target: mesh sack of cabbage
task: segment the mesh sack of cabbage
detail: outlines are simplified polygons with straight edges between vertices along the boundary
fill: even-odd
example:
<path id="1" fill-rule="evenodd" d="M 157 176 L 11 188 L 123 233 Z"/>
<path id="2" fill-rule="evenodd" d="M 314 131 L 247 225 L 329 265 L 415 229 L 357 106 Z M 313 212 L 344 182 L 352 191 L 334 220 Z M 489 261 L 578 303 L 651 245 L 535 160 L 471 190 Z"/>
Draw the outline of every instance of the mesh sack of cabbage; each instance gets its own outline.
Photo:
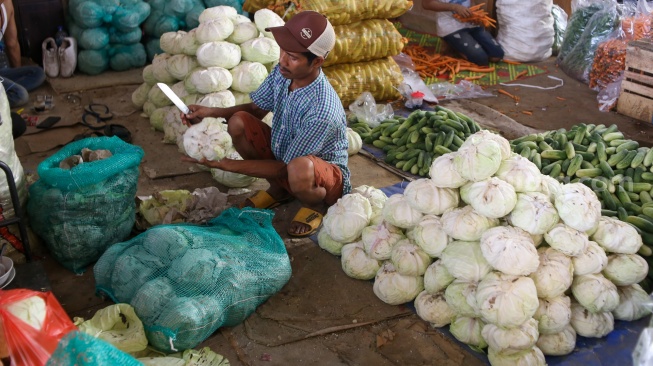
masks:
<path id="1" fill-rule="evenodd" d="M 46 366 L 108 366 L 112 365 L 133 366 L 143 365 L 129 354 L 118 349 L 106 341 L 99 339 L 80 331 L 72 331 L 62 338 L 54 352 L 46 364 Z"/>
<path id="2" fill-rule="evenodd" d="M 114 245 L 106 251 L 94 267 L 97 291 L 107 295 L 117 302 L 130 303 L 143 323 L 150 345 L 162 351 L 171 352 L 195 347 L 221 326 L 233 326 L 243 321 L 266 299 L 281 289 L 290 278 L 291 269 L 284 243 L 272 226 L 273 213 L 267 210 L 230 208 L 204 226 L 186 225 L 163 225 L 155 227 L 128 241 Z"/>
<path id="3" fill-rule="evenodd" d="M 89 138 L 70 143 L 38 165 L 38 172 L 40 179 L 29 188 L 30 199 L 27 206 L 27 210 L 33 229 L 44 241 L 54 258 L 65 267 L 77 273 L 83 272 L 86 266 L 96 261 L 110 245 L 124 240 L 130 233 L 135 220 L 135 197 L 139 174 L 139 165 L 144 153 L 141 148 L 127 143 L 115 136 L 111 137 Z M 69 170 L 60 168 L 60 162 L 73 155 L 79 154 L 84 147 L 92 150 L 107 149 L 114 155 L 106 159 L 80 164 Z"/>
<path id="4" fill-rule="evenodd" d="M 359 95 L 366 91 L 370 92 L 376 100 L 393 100 L 399 98 L 400 94 L 396 88 L 403 82 L 403 76 L 399 67 L 392 57 L 385 58 L 366 62 L 361 62 L 335 65 L 323 68 L 323 72 L 338 94 L 343 106 L 348 106 L 357 99 Z"/>

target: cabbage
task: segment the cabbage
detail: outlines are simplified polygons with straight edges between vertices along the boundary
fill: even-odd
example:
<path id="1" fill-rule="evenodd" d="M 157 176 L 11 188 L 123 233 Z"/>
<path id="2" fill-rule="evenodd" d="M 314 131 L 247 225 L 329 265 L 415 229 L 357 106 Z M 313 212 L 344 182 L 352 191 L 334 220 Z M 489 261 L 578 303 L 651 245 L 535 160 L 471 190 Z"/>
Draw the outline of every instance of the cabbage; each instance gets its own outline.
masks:
<path id="1" fill-rule="evenodd" d="M 539 192 L 545 194 L 549 199 L 549 201 L 554 202 L 555 200 L 555 196 L 559 194 L 561 190 L 561 183 L 554 178 L 550 176 L 546 175 L 541 175 L 541 184 Z"/>
<path id="2" fill-rule="evenodd" d="M 229 42 L 237 44 L 241 44 L 251 39 L 255 38 L 259 36 L 259 32 L 255 24 L 251 22 L 243 22 L 234 25 L 233 33 L 226 39 Z"/>
<path id="3" fill-rule="evenodd" d="M 157 80 L 154 75 L 153 72 L 153 66 L 154 65 L 150 64 L 146 66 L 145 66 L 143 70 L 143 79 L 145 83 L 151 86 L 156 84 Z"/>
<path id="4" fill-rule="evenodd" d="M 508 226 L 498 226 L 489 229 L 483 233 L 480 242 L 480 247 L 484 257 L 493 268 L 507 274 L 514 275 L 528 275 L 536 271 L 540 262 L 538 259 L 538 253 L 529 234 L 520 229 Z"/>
<path id="5" fill-rule="evenodd" d="M 415 299 L 419 293 L 424 290 L 423 278 L 419 276 L 408 276 L 402 275 L 396 271 L 391 262 L 385 262 L 377 272 L 373 286 L 373 290 L 376 296 L 385 303 L 392 305 L 398 305 L 409 302 Z"/>
<path id="6" fill-rule="evenodd" d="M 463 207 L 450 210 L 444 213 L 441 217 L 442 225 L 445 232 L 454 239 L 466 241 L 475 241 L 479 240 L 484 232 L 488 229 L 499 225 L 499 220 L 485 217 L 474 210 L 472 206 L 465 206 Z"/>
<path id="7" fill-rule="evenodd" d="M 187 94 L 185 97 L 181 98 L 183 102 L 187 105 L 193 104 L 197 104 L 200 99 L 204 97 L 204 95 L 202 94 L 196 93 L 188 94 L 187 92 Z M 185 87 L 185 83 L 184 81 L 184 85 Z"/>
<path id="8" fill-rule="evenodd" d="M 567 325 L 564 330 L 558 333 L 552 334 L 541 335 L 536 344 L 540 349 L 544 355 L 553 356 L 563 356 L 572 353 L 576 344 L 576 332 L 571 325 Z"/>
<path id="9" fill-rule="evenodd" d="M 241 60 L 241 48 L 237 45 L 223 41 L 217 41 L 213 42 L 205 43 L 198 47 L 196 54 L 198 62 L 201 66 L 208 67 L 215 66 L 230 69 L 236 66 Z"/>
<path id="10" fill-rule="evenodd" d="M 567 295 L 549 299 L 539 299 L 539 306 L 533 317 L 538 321 L 538 327 L 540 335 L 549 334 L 555 334 L 563 331 L 566 326 L 569 325 L 571 317 L 571 300 Z"/>
<path id="11" fill-rule="evenodd" d="M 226 90 L 231 86 L 233 79 L 230 72 L 224 68 L 220 67 L 210 67 L 206 68 L 197 68 L 188 75 L 184 81 L 186 89 L 189 93 L 197 93 L 206 94 Z"/>
<path id="12" fill-rule="evenodd" d="M 148 224 L 153 226 L 162 224 L 170 211 L 184 213 L 188 213 L 193 202 L 193 195 L 188 190 L 166 190 L 157 192 L 151 197 L 142 201 L 138 207 L 138 211 Z M 156 254 L 159 252 L 155 251 L 151 254 Z"/>
<path id="13" fill-rule="evenodd" d="M 232 91 L 233 94 L 235 99 L 236 105 L 246 104 L 252 102 L 251 98 L 249 94 L 250 93 L 242 93 L 240 92 Z"/>
<path id="14" fill-rule="evenodd" d="M 379 260 L 390 260 L 393 247 L 405 237 L 400 229 L 386 222 L 382 222 L 376 225 L 365 227 L 362 232 L 362 240 L 366 252 L 371 258 Z"/>
<path id="15" fill-rule="evenodd" d="M 167 271 L 168 277 L 177 285 L 182 287 L 191 288 L 197 291 L 214 291 L 216 281 L 220 278 L 223 271 L 229 264 L 228 262 L 208 249 L 200 248 L 190 248 L 179 258 L 173 260 Z"/>
<path id="16" fill-rule="evenodd" d="M 477 317 L 480 315 L 479 308 L 476 297 L 477 283 L 471 282 L 467 282 L 459 280 L 456 280 L 448 286 L 445 291 L 445 300 L 458 316 L 471 317 Z"/>
<path id="17" fill-rule="evenodd" d="M 14 316 L 33 328 L 39 331 L 43 328 L 45 319 L 48 311 L 44 300 L 40 296 L 36 295 L 34 296 L 28 297 L 12 303 L 5 305 L 5 309 Z"/>
<path id="18" fill-rule="evenodd" d="M 539 191 L 541 184 L 541 178 L 542 174 L 535 164 L 518 154 L 513 154 L 511 157 L 501 162 L 501 164 L 496 174 L 497 177 L 507 182 L 513 186 L 517 192 L 534 192 Z"/>
<path id="19" fill-rule="evenodd" d="M 487 322 L 506 328 L 516 327 L 522 324 L 534 315 L 539 305 L 536 288 L 533 280 L 527 277 L 520 277 L 504 274 L 497 272 L 492 272 L 483 278 L 478 285 L 476 297 L 482 318 Z"/>
<path id="20" fill-rule="evenodd" d="M 372 211 L 369 201 L 361 195 L 356 193 L 351 193 L 342 197 L 333 205 L 328 210 L 324 218 L 323 223 L 328 233 L 334 240 L 345 243 L 352 242 L 361 236 L 364 228 L 368 226 Z"/>
<path id="21" fill-rule="evenodd" d="M 210 93 L 200 97 L 196 104 L 209 107 L 228 108 L 236 105 L 235 100 L 233 93 L 228 90 L 221 91 Z"/>
<path id="22" fill-rule="evenodd" d="M 595 227 L 601 216 L 601 204 L 596 195 L 590 188 L 581 183 L 569 183 L 561 186 L 561 192 L 555 197 L 555 206 L 562 221 L 567 225 L 579 231 L 587 231 Z"/>
<path id="23" fill-rule="evenodd" d="M 132 102 L 136 107 L 141 108 L 142 108 L 144 104 L 148 101 L 148 94 L 152 86 L 146 83 L 142 83 L 132 94 Z"/>
<path id="24" fill-rule="evenodd" d="M 144 350 L 148 344 L 143 325 L 131 305 L 123 303 L 111 305 L 97 311 L 92 318 L 78 325 L 79 330 L 83 332 L 103 340 L 111 344 L 120 350 L 126 352 L 136 352 Z"/>
<path id="25" fill-rule="evenodd" d="M 434 215 L 425 215 L 418 224 L 408 231 L 407 236 L 431 257 L 440 257 L 444 249 L 451 240 L 444 231 L 439 217 Z"/>
<path id="26" fill-rule="evenodd" d="M 396 245 L 392 248 L 391 261 L 398 273 L 409 276 L 422 276 L 432 261 L 430 257 L 418 246 L 411 243 L 408 239 L 404 239 L 395 244 Z"/>
<path id="27" fill-rule="evenodd" d="M 175 107 L 168 106 L 168 107 L 157 108 L 151 113 L 149 117 L 151 126 L 157 131 L 164 131 L 164 122 L 165 118 L 169 111 L 175 108 Z M 175 143 L 176 139 L 170 142 L 171 143 Z"/>
<path id="28" fill-rule="evenodd" d="M 143 114 L 147 117 L 151 116 L 151 115 L 157 107 L 154 104 L 148 100 L 143 105 Z M 157 130 L 160 131 L 161 131 L 161 129 Z"/>
<path id="29" fill-rule="evenodd" d="M 198 49 L 200 45 L 196 38 L 196 28 L 189 31 L 183 36 L 179 42 L 180 50 L 181 48 L 182 53 L 191 56 L 195 56 Z"/>
<path id="30" fill-rule="evenodd" d="M 564 224 L 560 223 L 544 234 L 545 241 L 553 248 L 569 256 L 575 257 L 582 254 L 585 250 L 589 242 L 587 235 Z"/>
<path id="31" fill-rule="evenodd" d="M 354 243 L 343 245 L 341 252 L 341 262 L 343 270 L 348 276 L 356 279 L 367 280 L 374 278 L 377 272 L 381 266 L 380 262 L 367 256 L 364 249 L 363 243 L 359 241 Z"/>
<path id="32" fill-rule="evenodd" d="M 189 95 L 190 94 L 186 91 L 185 86 L 183 81 L 179 81 L 170 87 L 175 94 L 181 98 L 183 98 Z"/>
<path id="33" fill-rule="evenodd" d="M 453 282 L 455 278 L 450 274 L 446 268 L 442 263 L 442 260 L 437 260 L 428 267 L 424 275 L 424 283 L 425 291 L 431 294 L 436 294 L 444 290 Z"/>
<path id="34" fill-rule="evenodd" d="M 496 173 L 501 164 L 501 147 L 497 142 L 487 139 L 460 149 L 456 153 L 453 160 L 454 168 L 463 179 L 470 181 L 481 181 L 490 177 Z"/>
<path id="35" fill-rule="evenodd" d="M 355 131 L 347 126 L 346 133 L 348 146 L 347 151 L 349 157 L 356 154 L 361 150 L 363 142 L 360 135 Z"/>
<path id="36" fill-rule="evenodd" d="M 255 91 L 262 83 L 268 75 L 267 69 L 261 63 L 255 62 L 243 61 L 230 71 L 233 79 L 232 88 L 234 90 L 245 93 L 249 93 Z"/>
<path id="37" fill-rule="evenodd" d="M 172 104 L 171 100 L 165 95 L 158 85 L 154 85 L 148 93 L 148 101 L 152 102 L 157 108 L 168 106 Z"/>
<path id="38" fill-rule="evenodd" d="M 459 195 L 458 190 L 454 189 L 437 187 L 431 179 L 423 178 L 411 182 L 405 187 L 404 195 L 411 207 L 425 214 L 441 215 L 448 209 L 457 207 L 459 203 Z"/>
<path id="39" fill-rule="evenodd" d="M 361 185 L 352 189 L 352 193 L 358 193 L 362 195 L 367 198 L 371 205 L 373 213 L 372 216 L 374 217 L 381 214 L 386 202 L 388 198 L 384 192 L 374 187 L 365 185 Z"/>
<path id="40" fill-rule="evenodd" d="M 485 325 L 484 321 L 479 318 L 465 317 L 458 316 L 454 319 L 450 325 L 450 331 L 453 336 L 461 342 L 479 348 L 484 348 L 488 346 L 482 335 L 482 330 Z"/>
<path id="41" fill-rule="evenodd" d="M 486 180 L 478 182 L 471 182 L 461 187 L 460 194 L 462 200 L 473 207 L 479 214 L 489 218 L 500 218 L 510 213 L 517 202 L 517 196 L 514 188 L 508 183 L 498 178 L 493 177 Z"/>
<path id="42" fill-rule="evenodd" d="M 607 251 L 615 253 L 630 254 L 635 254 L 643 244 L 642 239 L 634 227 L 627 223 L 611 217 L 603 216 L 600 219 L 596 230 L 591 237 L 595 242 Z"/>
<path id="43" fill-rule="evenodd" d="M 318 234 L 317 238 L 318 244 L 321 248 L 332 254 L 337 256 L 341 255 L 342 249 L 345 243 L 338 242 L 332 239 L 329 235 L 325 229 L 321 229 Z"/>
<path id="44" fill-rule="evenodd" d="M 603 275 L 617 286 L 629 286 L 640 282 L 645 279 L 648 274 L 649 268 L 647 261 L 637 254 L 614 254 L 609 256 L 608 257 L 608 263 L 603 271 Z"/>
<path id="45" fill-rule="evenodd" d="M 529 350 L 535 346 L 539 336 L 538 327 L 538 323 L 535 319 L 531 318 L 524 323 L 516 327 L 507 329 L 499 327 L 493 324 L 486 324 L 482 330 L 482 335 L 488 344 L 489 348 L 501 353 L 503 355 L 510 355 Z"/>
<path id="46" fill-rule="evenodd" d="M 231 21 L 234 23 L 234 27 L 235 26 L 242 23 L 251 23 L 253 24 L 252 20 L 247 16 L 240 14 L 238 14 L 234 17 L 230 17 Z"/>
<path id="47" fill-rule="evenodd" d="M 641 286 L 637 284 L 635 284 L 628 286 L 618 287 L 619 299 L 619 305 L 612 312 L 615 319 L 627 321 L 632 321 L 640 319 L 651 313 L 650 306 L 651 299 L 647 293 L 643 290 Z"/>
<path id="48" fill-rule="evenodd" d="M 183 145 L 183 137 L 184 133 L 188 130 L 188 127 L 182 123 L 179 111 L 174 107 L 168 107 L 163 118 L 163 131 L 164 133 L 163 142 L 169 144 L 176 144 L 179 146 L 178 142 L 180 139 Z M 151 117 L 151 124 L 153 122 Z"/>
<path id="49" fill-rule="evenodd" d="M 416 312 L 420 318 L 430 323 L 434 327 L 442 327 L 450 323 L 455 317 L 455 312 L 448 304 L 445 299 L 442 292 L 435 294 L 430 294 L 423 290 L 416 298 L 414 304 Z"/>
<path id="50" fill-rule="evenodd" d="M 382 213 L 384 220 L 395 226 L 402 228 L 410 228 L 416 225 L 421 221 L 423 214 L 411 207 L 406 198 L 403 194 L 394 194 L 388 198 L 383 209 Z"/>
<path id="51" fill-rule="evenodd" d="M 594 338 L 601 338 L 609 334 L 614 328 L 614 318 L 611 312 L 601 312 L 595 313 L 590 311 L 577 303 L 571 303 L 571 318 L 570 323 L 578 335 Z"/>
<path id="52" fill-rule="evenodd" d="M 594 313 L 605 312 L 609 312 L 615 309 L 619 304 L 619 297 L 616 286 L 601 274 L 587 274 L 589 275 L 578 276 L 574 278 L 571 289 L 576 300 L 585 308 Z"/>
<path id="53" fill-rule="evenodd" d="M 223 41 L 233 33 L 234 29 L 234 24 L 230 19 L 221 17 L 201 22 L 197 28 L 195 36 L 197 41 L 201 44 L 206 44 L 204 43 Z"/>
<path id="54" fill-rule="evenodd" d="M 436 158 L 432 163 L 429 171 L 429 175 L 436 186 L 443 188 L 459 188 L 468 182 L 456 170 L 453 163 L 456 153 L 449 153 Z"/>
<path id="55" fill-rule="evenodd" d="M 183 352 L 182 357 L 185 362 L 185 366 L 230 366 L 229 360 L 224 357 L 214 352 L 208 347 L 205 347 L 199 350 L 192 349 L 188 349 Z"/>
<path id="56" fill-rule="evenodd" d="M 479 242 L 452 241 L 444 250 L 441 257 L 442 263 L 447 270 L 453 277 L 469 282 L 478 282 L 488 274 L 492 269 L 484 257 L 481 250 Z"/>
<path id="57" fill-rule="evenodd" d="M 543 247 L 538 249 L 539 259 L 540 264 L 536 271 L 529 276 L 534 281 L 537 291 L 539 297 L 547 299 L 562 296 L 572 283 L 573 275 L 573 267 L 571 259 L 562 253 L 552 248 Z"/>
<path id="58" fill-rule="evenodd" d="M 201 122 L 190 127 L 183 135 L 183 146 L 186 153 L 190 157 L 198 160 L 205 159 L 211 161 L 218 161 L 232 153 L 233 149 L 231 137 L 223 127 L 223 123 L 224 119 L 220 118 L 204 118 Z"/>
<path id="59" fill-rule="evenodd" d="M 188 34 L 184 31 L 178 31 L 176 32 L 167 32 L 161 35 L 160 40 L 160 48 L 166 53 L 171 55 L 175 55 L 183 53 L 181 45 L 181 40 Z"/>
<path id="60" fill-rule="evenodd" d="M 262 63 L 263 64 L 273 62 L 279 59 L 280 55 L 280 50 L 279 46 L 274 39 L 263 37 L 260 37 L 251 39 L 240 44 L 240 49 L 244 60 Z"/>
<path id="61" fill-rule="evenodd" d="M 461 146 L 462 147 L 477 145 L 486 140 L 492 140 L 497 143 L 500 147 L 501 151 L 501 159 L 504 160 L 511 156 L 511 151 L 510 142 L 502 136 L 496 133 L 494 133 L 488 130 L 481 130 L 473 134 L 468 137 Z"/>
<path id="62" fill-rule="evenodd" d="M 510 216 L 510 222 L 515 226 L 535 235 L 544 234 L 560 221 L 557 211 L 554 206 L 544 194 L 536 192 L 529 192 L 527 193 L 521 193 L 517 194 L 516 204 Z"/>
<path id="63" fill-rule="evenodd" d="M 200 14 L 198 19 L 200 23 L 208 22 L 214 19 L 224 18 L 233 19 L 237 17 L 238 13 L 236 9 L 232 7 L 228 6 L 216 6 L 214 7 L 210 7 L 206 9 Z"/>
<path id="64" fill-rule="evenodd" d="M 242 174 L 231 172 L 219 169 L 212 168 L 210 171 L 213 178 L 215 180 L 219 183 L 227 187 L 236 188 L 247 187 L 254 183 L 258 179 L 255 177 L 253 177 Z M 235 160 L 243 160 L 241 158 Z"/>
<path id="65" fill-rule="evenodd" d="M 578 276 L 581 275 L 599 273 L 607 266 L 608 260 L 606 253 L 595 241 L 588 241 L 588 244 L 585 250 L 579 255 L 572 258 L 574 270 L 574 275 Z"/>
<path id="66" fill-rule="evenodd" d="M 174 77 L 178 80 L 184 80 L 187 75 L 193 70 L 198 67 L 198 63 L 194 57 L 183 54 L 177 54 L 167 59 L 167 71 Z"/>
<path id="67" fill-rule="evenodd" d="M 488 358 L 492 366 L 523 366 L 527 365 L 538 366 L 545 366 L 546 364 L 545 356 L 539 348 L 536 346 L 528 350 L 509 355 L 505 355 L 491 348 L 488 349 Z"/>
<path id="68" fill-rule="evenodd" d="M 157 82 L 167 83 L 165 84 L 173 83 L 178 80 L 168 72 L 167 67 L 167 59 L 171 57 L 169 54 L 163 53 L 155 56 L 152 61 L 152 75 Z"/>
<path id="69" fill-rule="evenodd" d="M 267 9 L 260 9 L 254 13 L 254 21 L 258 29 L 264 36 L 269 38 L 273 38 L 272 32 L 265 31 L 266 28 L 273 27 L 282 26 L 286 24 L 281 17 L 271 10 Z"/>

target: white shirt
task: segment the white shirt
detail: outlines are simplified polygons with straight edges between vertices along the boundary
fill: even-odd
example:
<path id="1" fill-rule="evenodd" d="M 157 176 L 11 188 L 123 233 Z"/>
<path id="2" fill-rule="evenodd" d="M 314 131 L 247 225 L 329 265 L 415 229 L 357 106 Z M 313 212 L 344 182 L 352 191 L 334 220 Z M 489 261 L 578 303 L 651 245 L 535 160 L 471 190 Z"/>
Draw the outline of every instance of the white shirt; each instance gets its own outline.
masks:
<path id="1" fill-rule="evenodd" d="M 444 12 L 436 12 L 436 31 L 438 37 L 443 37 L 458 31 L 465 28 L 471 28 L 478 26 L 471 23 L 460 22 L 452 16 L 454 13 L 450 11 L 446 11 Z M 440 2 L 445 3 L 450 3 L 462 5 L 469 8 L 471 5 L 471 0 L 439 0 Z"/>

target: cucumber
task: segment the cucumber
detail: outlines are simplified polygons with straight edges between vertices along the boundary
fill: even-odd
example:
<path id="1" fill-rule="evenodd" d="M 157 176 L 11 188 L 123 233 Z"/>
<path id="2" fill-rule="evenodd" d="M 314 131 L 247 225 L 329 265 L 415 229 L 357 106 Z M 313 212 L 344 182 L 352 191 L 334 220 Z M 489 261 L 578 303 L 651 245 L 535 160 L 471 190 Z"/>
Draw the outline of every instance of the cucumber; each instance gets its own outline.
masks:
<path id="1" fill-rule="evenodd" d="M 630 166 L 634 158 L 637 154 L 637 151 L 635 150 L 630 151 L 626 150 L 621 150 L 624 151 L 628 151 L 627 155 L 621 160 L 617 163 L 615 167 L 618 169 L 624 169 Z M 616 153 L 619 154 L 619 153 L 620 152 Z"/>
<path id="2" fill-rule="evenodd" d="M 648 151 L 644 149 L 638 149 L 637 153 L 631 162 L 630 166 L 633 168 L 636 168 L 640 166 L 643 162 Z"/>
<path id="3" fill-rule="evenodd" d="M 606 151 L 606 147 L 605 143 L 601 142 L 598 142 L 597 144 L 597 148 L 596 152 L 599 160 L 602 161 L 607 161 L 608 159 Z"/>
<path id="4" fill-rule="evenodd" d="M 600 161 L 598 166 L 602 171 L 604 176 L 608 178 L 611 178 L 615 176 L 615 174 L 613 170 L 609 164 L 605 161 Z"/>
<path id="5" fill-rule="evenodd" d="M 637 216 L 629 215 L 623 220 L 621 221 L 625 221 L 633 225 L 643 231 L 649 233 L 653 233 L 653 223 L 643 218 Z"/>
<path id="6" fill-rule="evenodd" d="M 631 200 L 625 189 L 623 185 L 620 185 L 616 186 L 616 193 L 617 197 L 623 206 L 624 203 L 629 203 L 632 201 Z"/>
<path id="7" fill-rule="evenodd" d="M 649 167 L 652 165 L 653 165 L 653 149 L 648 149 L 643 162 L 644 166 Z"/>
<path id="8" fill-rule="evenodd" d="M 628 151 L 623 150 L 620 152 L 612 155 L 608 158 L 607 162 L 611 167 L 615 167 L 619 162 L 625 158 L 628 153 Z"/>
<path id="9" fill-rule="evenodd" d="M 639 148 L 639 143 L 635 141 L 631 140 L 626 140 L 626 141 L 618 145 L 616 151 L 618 152 L 622 150 L 635 150 Z M 616 140 L 614 141 L 618 141 L 620 140 Z M 612 140 L 611 145 L 613 141 Z"/>
<path id="10" fill-rule="evenodd" d="M 541 152 L 541 156 L 543 159 L 558 160 L 562 160 L 567 159 L 567 155 L 565 151 L 557 150 L 547 150 Z"/>
<path id="11" fill-rule="evenodd" d="M 565 152 L 568 160 L 574 158 L 576 153 L 575 148 L 572 142 L 567 142 L 567 144 L 565 146 Z"/>
<path id="12" fill-rule="evenodd" d="M 580 178 L 582 178 L 587 177 L 592 178 L 600 176 L 604 173 L 603 172 L 600 168 L 590 168 L 586 169 L 580 169 L 576 170 L 575 175 Z"/>
<path id="13" fill-rule="evenodd" d="M 602 135 L 603 140 L 607 142 L 610 142 L 614 140 L 620 139 L 624 139 L 624 135 L 620 132 L 607 132 Z M 610 126 L 608 130 L 612 128 L 612 126 Z"/>
<path id="14" fill-rule="evenodd" d="M 575 155 L 571 160 L 569 166 L 566 171 L 566 175 L 572 177 L 570 176 L 574 176 L 579 169 L 583 161 L 583 157 L 580 155 Z"/>

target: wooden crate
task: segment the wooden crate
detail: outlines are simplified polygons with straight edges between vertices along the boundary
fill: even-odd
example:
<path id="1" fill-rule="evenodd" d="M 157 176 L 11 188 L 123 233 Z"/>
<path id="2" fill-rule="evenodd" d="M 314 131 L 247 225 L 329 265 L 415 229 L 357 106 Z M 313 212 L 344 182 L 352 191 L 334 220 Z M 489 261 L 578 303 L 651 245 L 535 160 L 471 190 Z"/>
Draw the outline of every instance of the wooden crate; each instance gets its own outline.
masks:
<path id="1" fill-rule="evenodd" d="M 639 40 L 630 42 L 627 47 L 626 60 L 626 67 L 622 84 L 621 91 L 617 106 L 617 111 L 621 114 L 646 122 L 653 123 L 653 41 L 647 40 Z"/>

